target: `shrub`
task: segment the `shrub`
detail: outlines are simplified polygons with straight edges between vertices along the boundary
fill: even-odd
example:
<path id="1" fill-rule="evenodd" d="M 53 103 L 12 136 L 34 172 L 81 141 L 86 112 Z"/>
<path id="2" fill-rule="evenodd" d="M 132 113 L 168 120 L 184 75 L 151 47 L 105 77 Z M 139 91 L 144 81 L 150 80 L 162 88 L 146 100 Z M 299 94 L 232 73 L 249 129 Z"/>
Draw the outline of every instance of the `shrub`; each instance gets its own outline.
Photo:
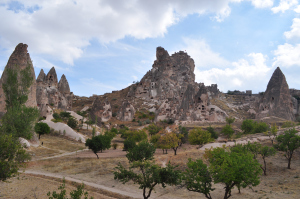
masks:
<path id="1" fill-rule="evenodd" d="M 67 125 L 72 128 L 75 129 L 77 126 L 77 120 L 72 117 L 71 116 L 68 120 Z"/>
<path id="2" fill-rule="evenodd" d="M 70 112 L 66 112 L 62 111 L 64 112 L 60 112 L 60 114 L 59 114 L 61 118 L 70 118 L 71 117 L 71 113 Z"/>
<path id="3" fill-rule="evenodd" d="M 61 116 L 57 113 L 53 113 L 53 115 L 52 115 L 54 119 L 59 119 L 60 117 Z"/>
<path id="4" fill-rule="evenodd" d="M 46 119 L 43 117 L 39 117 L 38 121 L 41 121 Z"/>
<path id="5" fill-rule="evenodd" d="M 232 134 L 233 136 L 234 131 L 231 126 L 227 124 L 226 126 L 222 128 L 221 133 L 222 133 L 228 137 L 229 138 L 231 138 Z"/>
<path id="6" fill-rule="evenodd" d="M 146 119 L 145 122 L 146 124 L 150 124 L 152 122 L 148 119 Z"/>
<path id="7" fill-rule="evenodd" d="M 135 147 L 136 146 L 136 142 L 135 141 L 130 139 L 126 139 L 124 142 L 124 146 L 123 150 L 126 151 L 127 151 Z"/>
<path id="8" fill-rule="evenodd" d="M 254 133 L 261 133 L 265 132 L 269 130 L 269 128 L 268 124 L 267 124 L 264 122 L 258 122 L 260 123 L 255 123 L 255 126 Z"/>
<path id="9" fill-rule="evenodd" d="M 54 106 L 54 104 L 52 103 L 50 103 L 50 106 Z"/>
<path id="10" fill-rule="evenodd" d="M 295 126 L 294 122 L 290 121 L 287 121 L 283 123 L 281 127 L 284 128 L 294 127 Z"/>
<path id="11" fill-rule="evenodd" d="M 143 125 L 141 121 L 138 121 L 138 125 L 141 126 Z"/>
<path id="12" fill-rule="evenodd" d="M 113 145 L 112 145 L 114 150 L 116 150 L 118 145 L 117 143 L 113 143 Z"/>
<path id="13" fill-rule="evenodd" d="M 211 137 L 211 134 L 207 131 L 206 131 L 201 128 L 196 128 L 192 130 L 191 130 L 188 136 L 188 141 L 189 139 L 190 144 L 195 145 L 200 145 L 200 146 L 209 142 L 213 140 Z"/>
<path id="14" fill-rule="evenodd" d="M 241 128 L 243 130 L 244 134 L 251 134 L 249 133 L 253 132 L 254 128 L 255 128 L 255 124 L 253 120 L 249 119 L 247 119 L 243 121 Z"/>
<path id="15" fill-rule="evenodd" d="M 113 114 L 112 112 L 112 117 L 116 117 L 117 115 L 118 114 L 114 112 Z"/>
<path id="16" fill-rule="evenodd" d="M 211 135 L 212 138 L 217 139 L 218 138 L 218 134 L 213 127 L 209 126 L 207 129 L 207 130 Z"/>

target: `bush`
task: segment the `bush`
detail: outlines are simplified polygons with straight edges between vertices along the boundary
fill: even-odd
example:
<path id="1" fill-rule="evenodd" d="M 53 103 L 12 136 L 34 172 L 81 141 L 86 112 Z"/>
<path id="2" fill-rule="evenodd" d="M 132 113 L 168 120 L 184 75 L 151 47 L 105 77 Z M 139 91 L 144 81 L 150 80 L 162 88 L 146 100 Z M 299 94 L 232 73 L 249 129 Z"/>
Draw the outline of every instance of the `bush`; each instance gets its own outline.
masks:
<path id="1" fill-rule="evenodd" d="M 244 134 L 252 134 L 266 132 L 269 128 L 268 124 L 267 124 L 264 122 L 260 122 L 258 123 L 250 119 L 247 119 L 243 121 L 241 128 L 243 130 Z"/>
<path id="2" fill-rule="evenodd" d="M 201 128 L 196 128 L 192 130 L 191 130 L 188 136 L 188 141 L 189 139 L 190 144 L 195 145 L 200 145 L 200 146 L 209 142 L 213 140 L 211 137 L 211 134 L 207 131 L 206 131 Z"/>
<path id="3" fill-rule="evenodd" d="M 145 124 L 150 124 L 152 122 L 148 119 L 146 119 L 145 122 Z"/>
<path id="4" fill-rule="evenodd" d="M 39 120 L 37 121 L 41 121 L 46 119 L 43 117 L 39 117 Z"/>
<path id="5" fill-rule="evenodd" d="M 250 119 L 247 119 L 243 121 L 241 128 L 243 130 L 244 134 L 249 134 L 254 131 L 255 125 L 254 121 Z"/>
<path id="6" fill-rule="evenodd" d="M 58 119 L 61 118 L 59 114 L 57 113 L 53 113 L 53 115 L 52 115 L 54 119 Z"/>
<path id="7" fill-rule="evenodd" d="M 229 138 L 231 138 L 232 134 L 233 136 L 234 131 L 231 127 L 231 126 L 227 124 L 224 128 L 223 126 L 223 130 L 222 128 L 221 133 L 222 133 L 228 137 Z"/>
<path id="8" fill-rule="evenodd" d="M 113 143 L 113 145 L 112 145 L 114 150 L 116 150 L 118 145 L 117 143 Z"/>
<path id="9" fill-rule="evenodd" d="M 146 129 L 150 132 L 149 133 L 151 136 L 157 134 L 161 129 L 162 128 L 154 124 L 150 124 Z"/>
<path id="10" fill-rule="evenodd" d="M 71 117 L 71 113 L 70 112 L 66 112 L 62 111 L 64 112 L 60 112 L 59 116 L 62 118 L 70 118 Z"/>
<path id="11" fill-rule="evenodd" d="M 114 112 L 113 114 L 112 112 L 112 117 L 116 117 L 117 115 L 118 114 Z"/>
<path id="12" fill-rule="evenodd" d="M 209 126 L 207 129 L 207 130 L 211 135 L 212 138 L 217 139 L 218 138 L 218 134 L 213 127 Z"/>
<path id="13" fill-rule="evenodd" d="M 127 151 L 135 147 L 136 146 L 136 142 L 135 141 L 130 139 L 126 139 L 124 142 L 124 146 L 123 150 L 126 151 Z"/>
<path id="14" fill-rule="evenodd" d="M 135 142 L 139 142 L 145 139 L 147 139 L 147 134 L 142 130 L 128 130 L 124 132 L 121 137 L 127 139 L 131 139 L 135 141 Z"/>
<path id="15" fill-rule="evenodd" d="M 285 121 L 281 127 L 284 128 L 294 127 L 295 126 L 294 122 L 290 121 L 286 121 L 286 123 Z"/>
<path id="16" fill-rule="evenodd" d="M 67 125 L 73 129 L 75 129 L 77 126 L 77 120 L 71 117 L 68 119 Z"/>
<path id="17" fill-rule="evenodd" d="M 264 122 L 258 122 L 260 123 L 255 123 L 256 125 L 255 126 L 254 133 L 261 133 L 265 132 L 269 130 L 269 128 L 268 124 L 267 124 Z"/>

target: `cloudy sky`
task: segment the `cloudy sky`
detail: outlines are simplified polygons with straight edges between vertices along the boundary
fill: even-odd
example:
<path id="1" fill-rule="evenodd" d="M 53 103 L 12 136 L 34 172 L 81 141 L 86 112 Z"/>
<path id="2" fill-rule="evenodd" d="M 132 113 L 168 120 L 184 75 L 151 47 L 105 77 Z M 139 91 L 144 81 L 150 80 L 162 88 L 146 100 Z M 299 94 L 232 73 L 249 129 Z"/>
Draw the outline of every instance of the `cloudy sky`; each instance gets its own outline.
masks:
<path id="1" fill-rule="evenodd" d="M 65 74 L 69 82 L 71 89 L 76 95 L 87 96 L 94 94 L 102 94 L 127 87 L 134 81 L 140 80 L 146 72 L 152 68 L 157 46 L 162 46 L 171 54 L 181 50 L 185 51 L 194 59 L 196 67 L 195 72 L 197 82 L 203 82 L 207 85 L 217 83 L 221 91 L 234 90 L 253 90 L 254 93 L 264 91 L 275 68 L 279 66 L 285 75 L 290 88 L 300 89 L 300 1 L 294 0 L 153 0 L 24 0 L 16 1 L 0 0 L 0 73 L 4 68 L 10 55 L 18 43 L 26 43 L 37 75 L 42 68 L 47 73 L 51 67 L 55 66 L 58 76 Z"/>

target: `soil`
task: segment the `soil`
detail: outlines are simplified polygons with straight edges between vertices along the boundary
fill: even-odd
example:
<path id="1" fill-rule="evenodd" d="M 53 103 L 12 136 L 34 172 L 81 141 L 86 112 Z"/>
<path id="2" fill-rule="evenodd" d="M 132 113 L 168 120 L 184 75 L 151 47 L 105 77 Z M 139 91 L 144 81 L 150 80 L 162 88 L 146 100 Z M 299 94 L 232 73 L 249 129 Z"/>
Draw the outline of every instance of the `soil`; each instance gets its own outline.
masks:
<path id="1" fill-rule="evenodd" d="M 115 180 L 113 175 L 114 169 L 119 162 L 126 167 L 129 165 L 125 155 L 127 154 L 120 147 L 115 150 L 111 149 L 98 154 L 99 160 L 93 152 L 84 150 L 71 152 L 69 147 L 60 147 L 51 142 L 51 137 L 48 138 L 49 143 L 46 142 L 46 147 L 55 149 L 56 153 L 47 154 L 47 157 L 41 154 L 28 164 L 25 172 L 18 177 L 12 178 L 6 182 L 0 182 L 0 198 L 47 198 L 47 192 L 57 190 L 64 176 L 67 180 L 67 193 L 75 189 L 73 182 L 79 183 L 83 182 L 86 186 L 89 195 L 95 198 L 142 198 L 142 190 L 138 189 L 138 185 L 131 182 L 123 184 Z M 299 198 L 300 192 L 300 153 L 298 149 L 294 154 L 291 165 L 292 169 L 287 169 L 287 161 L 284 156 L 283 152 L 278 152 L 275 156 L 267 158 L 267 176 L 261 176 L 261 182 L 257 187 L 241 189 L 239 194 L 237 188 L 233 189 L 231 198 L 235 199 L 246 198 L 269 198 L 280 199 Z M 179 148 L 175 157 L 173 150 L 168 150 L 168 154 L 163 154 L 161 149 L 157 149 L 155 156 L 155 160 L 157 164 L 164 166 L 169 162 L 174 165 L 178 165 L 178 169 L 184 170 L 186 167 L 186 163 L 189 158 L 195 159 L 203 157 L 205 146 L 201 147 L 185 144 Z M 160 198 L 164 199 L 175 198 L 206 198 L 203 194 L 188 191 L 184 188 L 172 186 L 168 186 L 164 188 L 156 185 L 155 192 L 151 193 L 151 198 Z M 212 198 L 223 198 L 224 192 L 224 185 L 220 184 L 216 184 L 212 187 L 216 189 L 211 194 Z M 269 139 L 258 139 L 265 145 L 272 145 Z M 72 144 L 70 140 L 65 140 L 66 145 L 70 146 L 74 145 L 78 149 L 83 145 L 78 145 Z M 40 147 L 35 150 L 44 149 Z"/>

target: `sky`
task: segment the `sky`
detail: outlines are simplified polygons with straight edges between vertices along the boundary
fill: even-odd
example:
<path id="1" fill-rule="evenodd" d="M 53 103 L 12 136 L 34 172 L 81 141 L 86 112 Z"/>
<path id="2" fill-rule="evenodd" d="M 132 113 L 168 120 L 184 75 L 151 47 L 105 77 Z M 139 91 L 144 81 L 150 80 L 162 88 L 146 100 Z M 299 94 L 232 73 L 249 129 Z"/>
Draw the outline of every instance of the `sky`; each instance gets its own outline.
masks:
<path id="1" fill-rule="evenodd" d="M 120 90 L 141 79 L 151 69 L 156 56 L 156 47 L 161 46 L 171 54 L 182 50 L 187 52 L 195 62 L 196 83 L 203 82 L 207 85 L 218 84 L 219 89 L 224 92 L 231 90 L 252 90 L 254 94 L 265 90 L 269 80 L 276 67 L 280 67 L 286 78 L 290 88 L 300 89 L 300 1 L 296 0 L 153 0 L 24 0 L 16 1 L 0 0 L 0 74 L 3 71 L 11 54 L 18 43 L 24 43 L 28 45 L 28 50 L 32 60 L 37 77 L 42 68 L 47 73 L 54 65 L 59 79 L 65 73 L 71 89 L 75 95 L 84 96 L 99 95 L 116 90 Z"/>

